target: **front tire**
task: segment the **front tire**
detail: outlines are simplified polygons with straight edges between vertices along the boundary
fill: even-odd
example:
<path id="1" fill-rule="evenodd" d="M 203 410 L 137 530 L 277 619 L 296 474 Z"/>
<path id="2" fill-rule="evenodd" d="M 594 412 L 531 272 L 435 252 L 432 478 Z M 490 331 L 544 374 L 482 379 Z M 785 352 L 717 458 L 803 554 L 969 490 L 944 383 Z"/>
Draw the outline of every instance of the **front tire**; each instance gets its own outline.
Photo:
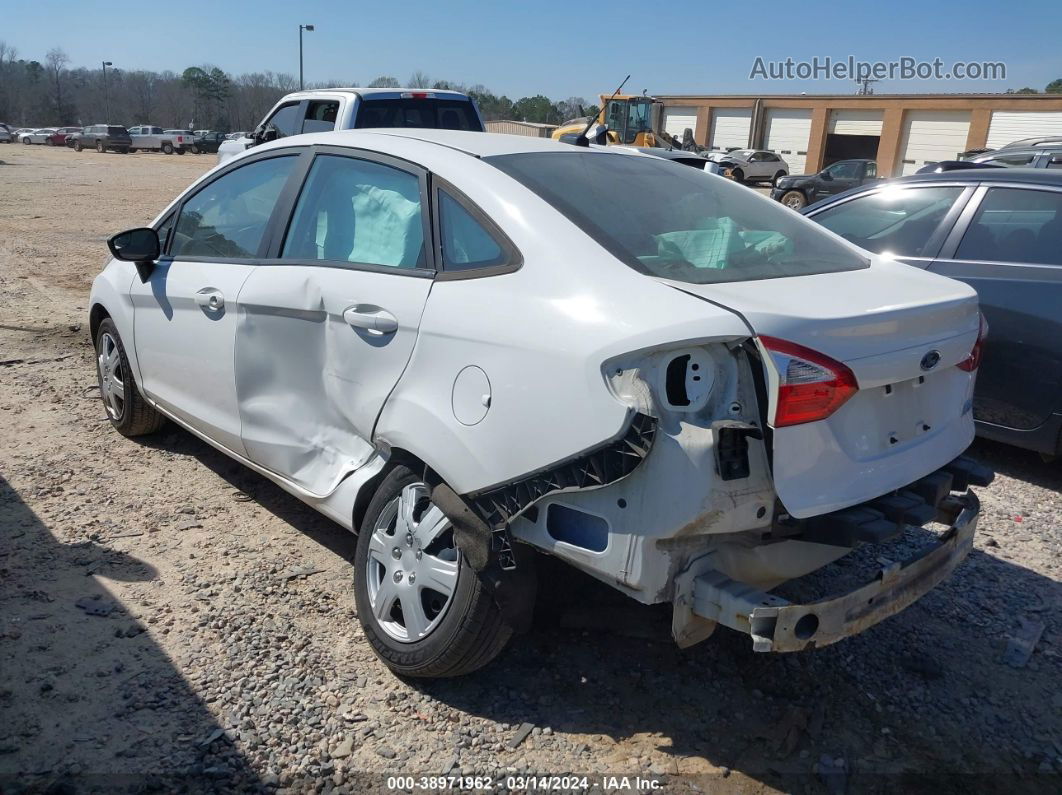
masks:
<path id="1" fill-rule="evenodd" d="M 784 205 L 792 209 L 797 210 L 801 209 L 807 204 L 807 200 L 802 192 L 794 190 L 785 193 L 781 198 L 780 202 Z"/>
<path id="2" fill-rule="evenodd" d="M 95 341 L 99 387 L 108 418 L 118 432 L 128 437 L 133 437 L 152 433 L 160 428 L 165 419 L 142 396 L 134 380 L 123 343 L 112 320 L 106 317 L 99 326 Z"/>
<path id="3" fill-rule="evenodd" d="M 83 150 L 83 146 L 81 142 L 76 140 L 73 146 L 74 150 L 78 152 L 84 151 Z"/>
<path id="4" fill-rule="evenodd" d="M 398 465 L 381 483 L 370 502 L 359 532 L 355 557 L 355 596 L 360 623 L 377 656 L 395 673 L 410 677 L 433 678 L 459 676 L 476 670 L 491 662 L 503 649 L 514 631 L 503 619 L 490 591 L 457 548 L 452 526 L 439 509 L 431 503 L 429 489 L 412 470 Z"/>
<path id="5" fill-rule="evenodd" d="M 736 182 L 743 183 L 745 178 L 743 170 L 740 168 L 734 168 L 731 172 L 731 176 Z"/>

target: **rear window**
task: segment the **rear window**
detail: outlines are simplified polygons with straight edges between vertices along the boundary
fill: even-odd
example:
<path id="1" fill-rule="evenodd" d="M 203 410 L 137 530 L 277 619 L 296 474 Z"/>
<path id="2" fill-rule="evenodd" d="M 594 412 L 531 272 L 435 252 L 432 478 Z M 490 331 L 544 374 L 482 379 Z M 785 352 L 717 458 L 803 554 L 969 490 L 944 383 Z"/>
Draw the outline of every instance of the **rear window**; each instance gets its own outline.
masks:
<path id="1" fill-rule="evenodd" d="M 414 99 L 371 99 L 365 98 L 359 108 L 354 125 L 355 129 L 398 127 L 483 131 L 472 102 L 465 100 Z"/>
<path id="2" fill-rule="evenodd" d="M 868 260 L 790 210 L 728 180 L 678 164 L 654 158 L 599 152 L 536 152 L 483 158 L 544 199 L 625 264 L 648 275 L 697 284 L 766 279 L 856 270 L 870 266 Z"/>
<path id="3" fill-rule="evenodd" d="M 124 127 L 118 126 L 107 126 L 107 135 L 127 135 L 128 131 Z"/>

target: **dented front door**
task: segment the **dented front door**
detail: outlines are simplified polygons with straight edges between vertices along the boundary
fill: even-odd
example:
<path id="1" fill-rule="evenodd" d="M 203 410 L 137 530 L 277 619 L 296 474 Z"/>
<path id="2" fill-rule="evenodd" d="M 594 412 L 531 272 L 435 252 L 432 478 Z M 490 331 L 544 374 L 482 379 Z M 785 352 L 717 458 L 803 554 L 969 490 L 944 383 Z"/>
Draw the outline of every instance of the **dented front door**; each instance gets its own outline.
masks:
<path id="1" fill-rule="evenodd" d="M 235 355 L 235 377 L 244 446 L 249 459 L 317 495 L 328 494 L 343 477 L 366 462 L 373 453 L 372 436 L 377 417 L 410 358 L 432 281 L 430 233 L 426 217 L 426 176 L 388 161 L 318 152 L 295 207 L 279 256 L 257 267 L 240 292 Z"/>

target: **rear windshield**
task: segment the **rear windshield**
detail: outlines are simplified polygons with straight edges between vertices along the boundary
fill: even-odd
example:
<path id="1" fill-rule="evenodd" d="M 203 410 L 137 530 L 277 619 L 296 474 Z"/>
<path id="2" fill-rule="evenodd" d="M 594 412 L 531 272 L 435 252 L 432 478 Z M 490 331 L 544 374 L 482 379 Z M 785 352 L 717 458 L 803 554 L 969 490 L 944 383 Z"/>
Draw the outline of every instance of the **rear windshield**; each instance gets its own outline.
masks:
<path id="1" fill-rule="evenodd" d="M 641 273 L 674 280 L 700 284 L 776 278 L 856 270 L 869 266 L 869 261 L 793 211 L 727 179 L 664 160 L 623 154 L 575 151 L 524 153 L 483 158 L 544 199 L 620 260 Z"/>
<path id="2" fill-rule="evenodd" d="M 366 99 L 362 100 L 354 125 L 355 129 L 388 127 L 429 128 L 479 131 L 483 129 L 471 101 L 465 100 L 415 99 Z"/>

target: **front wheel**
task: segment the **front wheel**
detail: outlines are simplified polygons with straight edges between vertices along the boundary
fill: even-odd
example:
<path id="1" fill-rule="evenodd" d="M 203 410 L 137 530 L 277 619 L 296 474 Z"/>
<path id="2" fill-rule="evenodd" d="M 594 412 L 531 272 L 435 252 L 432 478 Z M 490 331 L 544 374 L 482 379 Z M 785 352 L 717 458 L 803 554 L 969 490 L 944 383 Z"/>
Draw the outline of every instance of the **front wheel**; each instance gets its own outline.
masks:
<path id="1" fill-rule="evenodd" d="M 97 372 L 100 391 L 107 415 L 113 427 L 121 434 L 131 437 L 152 433 L 160 428 L 165 419 L 142 396 L 134 380 L 123 343 L 112 320 L 106 317 L 101 323 L 96 336 Z"/>
<path id="2" fill-rule="evenodd" d="M 384 479 L 371 500 L 360 529 L 355 556 L 355 595 L 359 620 L 374 651 L 389 668 L 399 675 L 428 678 L 449 677 L 470 673 L 489 663 L 502 651 L 512 634 L 512 628 L 504 621 L 491 593 L 457 548 L 451 523 L 431 501 L 429 488 L 412 470 L 399 465 Z"/>
<path id="3" fill-rule="evenodd" d="M 791 209 L 798 210 L 804 207 L 807 203 L 806 197 L 799 191 L 787 191 L 781 198 L 781 203 Z"/>
<path id="4" fill-rule="evenodd" d="M 83 151 L 83 146 L 81 142 L 79 141 L 74 142 L 74 147 L 75 151 L 79 152 Z"/>
<path id="5" fill-rule="evenodd" d="M 743 170 L 740 168 L 734 168 L 731 173 L 732 178 L 739 183 L 743 183 L 745 178 Z"/>

